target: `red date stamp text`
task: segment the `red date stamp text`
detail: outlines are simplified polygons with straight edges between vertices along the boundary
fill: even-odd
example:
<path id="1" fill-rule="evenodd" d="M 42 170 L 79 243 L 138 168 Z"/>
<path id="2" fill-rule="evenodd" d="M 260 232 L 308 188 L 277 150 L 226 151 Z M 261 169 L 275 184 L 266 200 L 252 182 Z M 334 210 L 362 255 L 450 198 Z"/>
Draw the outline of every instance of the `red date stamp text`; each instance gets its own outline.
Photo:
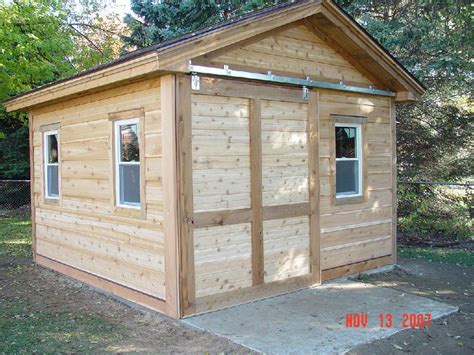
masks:
<path id="1" fill-rule="evenodd" d="M 416 329 L 430 328 L 431 320 L 431 313 L 403 313 L 399 319 L 395 319 L 392 313 L 380 313 L 378 316 L 378 323 L 381 328 L 391 328 L 394 326 L 399 325 L 403 328 L 411 328 Z M 369 313 L 347 313 L 345 319 L 345 326 L 348 328 L 366 328 L 369 323 Z"/>

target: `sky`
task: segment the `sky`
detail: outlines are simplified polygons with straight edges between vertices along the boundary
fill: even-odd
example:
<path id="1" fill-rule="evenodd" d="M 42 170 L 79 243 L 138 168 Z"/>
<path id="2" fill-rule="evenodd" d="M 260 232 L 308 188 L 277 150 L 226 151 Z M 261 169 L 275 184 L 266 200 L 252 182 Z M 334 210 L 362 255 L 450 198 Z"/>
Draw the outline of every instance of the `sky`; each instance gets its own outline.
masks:
<path id="1" fill-rule="evenodd" d="M 127 13 L 131 13 L 130 6 L 130 0 L 108 0 L 111 4 L 112 5 L 110 8 L 111 12 L 116 12 L 122 17 Z"/>

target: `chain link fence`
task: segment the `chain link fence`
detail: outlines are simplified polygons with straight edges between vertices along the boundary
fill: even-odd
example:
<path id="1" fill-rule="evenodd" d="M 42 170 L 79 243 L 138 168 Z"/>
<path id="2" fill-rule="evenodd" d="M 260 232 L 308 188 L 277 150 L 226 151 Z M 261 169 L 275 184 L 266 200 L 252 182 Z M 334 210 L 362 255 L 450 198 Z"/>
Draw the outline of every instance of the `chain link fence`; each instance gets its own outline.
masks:
<path id="1" fill-rule="evenodd" d="M 30 215 L 30 201 L 31 197 L 30 192 L 30 180 L 0 180 L 0 216 L 23 215 Z"/>

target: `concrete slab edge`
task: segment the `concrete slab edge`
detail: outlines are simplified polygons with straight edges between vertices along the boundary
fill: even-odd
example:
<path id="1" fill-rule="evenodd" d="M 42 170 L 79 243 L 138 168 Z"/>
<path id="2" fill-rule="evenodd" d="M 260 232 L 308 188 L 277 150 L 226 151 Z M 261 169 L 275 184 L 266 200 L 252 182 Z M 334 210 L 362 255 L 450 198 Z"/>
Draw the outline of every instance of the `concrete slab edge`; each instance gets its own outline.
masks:
<path id="1" fill-rule="evenodd" d="M 186 320 L 188 319 L 181 319 L 180 322 L 191 328 L 218 336 L 228 340 L 235 344 L 242 346 L 250 350 L 260 354 L 265 354 L 262 351 L 251 347 L 246 344 L 243 343 L 235 340 L 223 334 L 216 332 L 212 332 L 206 329 L 191 323 Z"/>
<path id="2" fill-rule="evenodd" d="M 399 266 L 395 264 L 393 264 L 384 266 L 378 268 L 365 271 L 358 274 L 351 275 L 351 278 L 360 274 L 365 275 L 370 275 L 382 273 L 389 272 L 393 271 L 394 269 L 399 267 Z"/>

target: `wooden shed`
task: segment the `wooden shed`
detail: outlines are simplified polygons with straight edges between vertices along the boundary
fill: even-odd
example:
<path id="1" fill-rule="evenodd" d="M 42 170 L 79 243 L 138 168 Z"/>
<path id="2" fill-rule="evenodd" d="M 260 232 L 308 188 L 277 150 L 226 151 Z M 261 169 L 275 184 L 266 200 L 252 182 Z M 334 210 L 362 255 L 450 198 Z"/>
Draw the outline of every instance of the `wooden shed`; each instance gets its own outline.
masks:
<path id="1" fill-rule="evenodd" d="M 395 102 L 417 101 L 424 92 L 423 86 L 353 20 L 330 0 L 295 2 L 270 8 L 175 39 L 130 53 L 114 61 L 12 98 L 4 104 L 9 111 L 28 111 L 30 123 L 33 241 L 34 259 L 38 263 L 106 291 L 177 318 L 303 288 L 334 278 L 396 262 L 396 205 Z"/>

